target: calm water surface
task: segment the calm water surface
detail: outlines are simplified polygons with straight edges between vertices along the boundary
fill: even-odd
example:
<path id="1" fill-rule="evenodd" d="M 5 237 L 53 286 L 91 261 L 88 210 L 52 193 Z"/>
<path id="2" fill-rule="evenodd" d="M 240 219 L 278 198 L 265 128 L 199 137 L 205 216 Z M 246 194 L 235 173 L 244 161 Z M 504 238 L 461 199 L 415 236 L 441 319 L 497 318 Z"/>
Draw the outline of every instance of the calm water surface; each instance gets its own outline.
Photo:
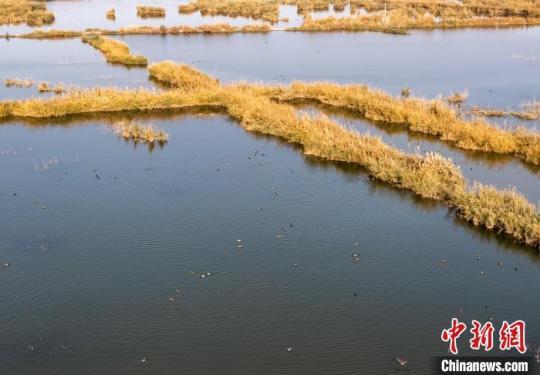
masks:
<path id="1" fill-rule="evenodd" d="M 400 372 L 393 356 L 406 356 L 412 373 L 429 372 L 430 356 L 445 354 L 446 348 L 439 338 L 441 327 L 462 308 L 462 319 L 526 319 L 530 342 L 540 341 L 540 304 L 533 291 L 539 288 L 539 254 L 455 221 L 444 207 L 414 199 L 411 195 L 370 182 L 361 171 L 304 158 L 296 149 L 272 139 L 249 134 L 223 116 L 179 116 L 143 119 L 164 127 L 171 137 L 169 144 L 153 150 L 122 141 L 108 131 L 103 119 L 88 120 L 83 123 L 32 127 L 8 123 L 0 128 L 1 201 L 4 220 L 0 230 L 0 259 L 11 266 L 0 271 L 3 298 L 0 304 L 0 372 L 14 374 L 112 373 L 218 373 L 385 374 Z M 353 262 L 352 253 L 360 255 L 359 263 Z M 237 248 L 236 239 L 242 239 L 243 248 Z"/>

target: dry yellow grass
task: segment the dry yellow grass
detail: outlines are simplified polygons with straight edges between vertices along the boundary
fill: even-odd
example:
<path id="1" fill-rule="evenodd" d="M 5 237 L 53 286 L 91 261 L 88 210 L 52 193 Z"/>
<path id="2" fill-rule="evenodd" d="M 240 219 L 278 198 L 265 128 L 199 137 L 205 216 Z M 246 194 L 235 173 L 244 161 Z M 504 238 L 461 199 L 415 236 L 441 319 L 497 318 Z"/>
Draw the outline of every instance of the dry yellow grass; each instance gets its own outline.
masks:
<path id="1" fill-rule="evenodd" d="M 144 143 L 149 144 L 158 143 L 163 144 L 167 142 L 170 136 L 164 131 L 151 124 L 139 124 L 132 121 L 122 121 L 113 124 L 112 127 L 114 132 L 125 139 L 132 140 L 137 143 Z"/>
<path id="2" fill-rule="evenodd" d="M 7 24 L 18 24 L 25 23 L 30 26 L 39 26 L 54 23 L 54 14 L 47 10 L 45 1 L 38 0 L 34 1 L 22 0 L 0 0 L 0 25 Z"/>
<path id="3" fill-rule="evenodd" d="M 455 205 L 459 217 L 477 226 L 481 226 L 493 231 L 505 233 L 511 237 L 519 239 L 522 242 L 540 249 L 540 214 L 537 207 L 527 201 L 524 197 L 514 190 L 507 190 L 501 191 L 491 186 L 484 186 L 477 184 L 466 193 L 456 199 Z"/>
<path id="4" fill-rule="evenodd" d="M 369 12 L 345 18 L 336 18 L 332 17 L 314 20 L 307 16 L 303 25 L 292 30 L 313 31 L 366 31 L 403 32 L 407 29 L 418 28 L 454 28 L 477 27 L 505 27 L 535 25 L 540 24 L 540 2 L 524 0 L 466 0 L 459 2 L 436 0 L 351 0 L 351 9 L 364 8 Z"/>
<path id="5" fill-rule="evenodd" d="M 210 88 L 217 88 L 219 85 L 219 81 L 211 76 L 207 75 L 188 65 L 184 64 L 180 64 L 170 61 L 165 61 L 153 64 L 148 67 L 148 71 L 151 78 L 175 88 L 181 88 L 185 90 L 192 90 Z"/>
<path id="6" fill-rule="evenodd" d="M 513 155 L 530 163 L 540 165 L 540 134 L 520 128 L 514 131 L 501 129 L 480 119 L 469 121 L 460 118 L 456 111 L 440 100 L 429 100 L 414 98 L 396 98 L 384 92 L 360 85 L 340 85 L 332 83 L 311 83 L 295 82 L 291 85 L 280 87 L 252 87 L 262 95 L 268 95 L 280 100 L 314 100 L 329 105 L 354 111 L 365 118 L 376 121 L 400 125 L 411 131 L 432 135 L 463 149 Z"/>
<path id="7" fill-rule="evenodd" d="M 536 208 L 515 191 L 501 191 L 492 187 L 478 186 L 469 187 L 459 168 L 450 161 L 436 154 L 407 154 L 384 144 L 380 139 L 360 134 L 345 128 L 323 116 L 312 117 L 298 115 L 294 107 L 275 101 L 271 98 L 287 99 L 311 91 L 309 85 L 296 83 L 290 87 L 280 88 L 258 87 L 247 84 L 226 86 L 202 85 L 200 89 L 193 90 L 175 89 L 164 91 L 101 89 L 74 92 L 45 100 L 36 99 L 0 102 L 0 117 L 39 118 L 56 117 L 85 113 L 205 107 L 223 108 L 247 130 L 278 137 L 301 148 L 304 153 L 327 160 L 357 164 L 365 169 L 372 177 L 396 187 L 408 190 L 421 197 L 437 200 L 455 209 L 459 217 L 474 224 L 509 236 L 532 247 L 540 248 L 540 214 Z M 416 116 L 425 115 L 426 107 L 435 114 L 444 113 L 449 107 L 438 107 L 442 104 L 428 104 L 412 99 L 412 108 L 420 107 Z M 330 95 L 333 91 L 323 90 L 325 95 L 318 95 L 342 103 L 343 97 Z M 387 103 L 392 113 L 407 117 L 407 105 L 399 111 Z M 185 85 L 184 68 L 179 65 L 180 81 Z M 343 90 L 356 90 L 357 86 L 344 86 Z M 364 109 L 376 103 L 364 103 Z M 166 76 L 177 77 L 169 72 Z M 321 90 L 320 86 L 315 85 L 316 90 Z"/>
<path id="8" fill-rule="evenodd" d="M 138 55 L 133 55 L 131 54 L 128 46 L 124 43 L 107 37 L 96 35 L 86 35 L 82 37 L 82 41 L 89 44 L 103 53 L 107 61 L 107 62 L 129 66 L 147 66 L 147 61 L 146 57 Z"/>
<path id="9" fill-rule="evenodd" d="M 62 94 L 66 92 L 66 88 L 61 84 L 58 84 L 54 86 L 50 86 L 48 82 L 42 82 L 37 85 L 38 92 L 43 93 L 53 92 L 54 94 L 58 95 Z"/>
<path id="10" fill-rule="evenodd" d="M 461 104 L 467 100 L 469 96 L 467 90 L 460 92 L 455 92 L 446 98 L 446 100 L 448 103 L 457 105 Z"/>
<path id="11" fill-rule="evenodd" d="M 198 11 L 203 15 L 219 15 L 233 17 L 247 17 L 265 20 L 274 23 L 279 19 L 279 4 L 297 5 L 298 13 L 306 17 L 303 26 L 290 30 L 316 31 L 379 31 L 400 34 L 411 28 L 451 28 L 474 27 L 502 27 L 540 24 L 540 3 L 534 0 L 465 0 L 461 2 L 442 0 L 353 0 L 349 1 L 339 0 L 192 0 L 189 4 L 179 5 L 179 12 L 188 14 Z M 345 8 L 346 3 L 350 3 L 352 11 L 361 8 L 366 9 L 369 13 L 343 18 L 310 19 L 310 12 L 327 10 L 332 3 L 334 10 L 339 11 Z"/>
<path id="12" fill-rule="evenodd" d="M 198 10 L 204 16 L 214 16 L 218 15 L 230 17 L 246 17 L 256 19 L 262 19 L 271 22 L 277 22 L 279 17 L 279 10 L 278 1 L 274 0 L 195 0 L 189 4 L 178 7 L 181 13 L 192 13 Z"/>
<path id="13" fill-rule="evenodd" d="M 82 32 L 65 30 L 60 30 L 51 29 L 47 30 L 37 30 L 29 33 L 18 35 L 19 38 L 28 39 L 55 39 L 74 38 L 82 37 L 83 33 Z"/>
<path id="14" fill-rule="evenodd" d="M 33 81 L 29 79 L 9 78 L 8 78 L 4 80 L 4 83 L 6 87 L 30 87 L 33 85 Z"/>
<path id="15" fill-rule="evenodd" d="M 145 18 L 163 18 L 166 16 L 166 12 L 164 8 L 163 7 L 145 6 L 137 6 L 137 16 L 144 19 Z"/>
<path id="16" fill-rule="evenodd" d="M 113 21 L 116 20 L 116 15 L 114 7 L 113 9 L 108 10 L 106 13 L 106 18 Z"/>
<path id="17" fill-rule="evenodd" d="M 242 28 L 235 27 L 228 24 L 221 23 L 217 24 L 194 26 L 174 26 L 168 27 L 162 26 L 158 27 L 150 26 L 130 26 L 122 28 L 118 30 L 118 35 L 135 35 L 139 34 L 150 35 L 171 35 L 194 34 L 228 34 L 242 31 Z M 262 29 L 258 32 L 265 32 L 267 31 Z M 253 29 L 248 32 L 254 32 Z"/>
<path id="18" fill-rule="evenodd" d="M 495 108 L 484 108 L 476 106 L 473 106 L 469 111 L 470 114 L 487 117 L 503 117 L 509 115 L 509 112 Z"/>

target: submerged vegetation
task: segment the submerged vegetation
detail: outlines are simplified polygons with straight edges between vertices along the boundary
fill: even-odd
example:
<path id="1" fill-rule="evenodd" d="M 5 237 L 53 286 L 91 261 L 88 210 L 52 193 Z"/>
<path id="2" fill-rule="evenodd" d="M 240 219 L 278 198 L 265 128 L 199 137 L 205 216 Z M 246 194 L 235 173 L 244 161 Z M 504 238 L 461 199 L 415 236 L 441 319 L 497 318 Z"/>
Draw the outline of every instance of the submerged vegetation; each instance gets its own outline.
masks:
<path id="1" fill-rule="evenodd" d="M 137 16 L 141 18 L 164 18 L 166 15 L 165 9 L 163 7 L 147 6 L 137 6 Z"/>
<path id="2" fill-rule="evenodd" d="M 151 66 L 151 75 L 180 88 L 163 91 L 104 89 L 83 90 L 52 98 L 0 102 L 0 117 L 45 118 L 87 113 L 205 107 L 224 109 L 247 130 L 278 137 L 301 148 L 305 154 L 332 161 L 356 164 L 364 168 L 372 177 L 396 187 L 406 189 L 421 197 L 440 201 L 455 209 L 459 217 L 478 226 L 509 235 L 516 240 L 540 249 L 540 214 L 536 207 L 515 191 L 501 191 L 491 187 L 477 185 L 469 187 L 459 168 L 451 161 L 437 154 L 408 154 L 386 145 L 378 138 L 360 134 L 345 128 L 322 115 L 314 117 L 298 115 L 294 107 L 275 100 L 290 100 L 294 98 L 318 98 L 322 101 L 353 108 L 374 118 L 386 113 L 408 126 L 425 126 L 429 129 L 438 124 L 445 132 L 445 120 L 453 121 L 449 126 L 462 128 L 457 134 L 466 135 L 471 129 L 482 127 L 482 123 L 460 123 L 454 112 L 440 102 L 432 102 L 415 99 L 397 99 L 362 86 L 343 86 L 328 84 L 312 84 L 296 83 L 288 87 L 268 87 L 245 84 L 222 86 L 202 73 L 192 75 L 184 65 L 165 62 Z M 481 138 L 490 139 L 483 132 L 493 133 L 493 127 L 485 123 Z M 478 141 L 479 134 L 466 137 Z M 191 76 L 195 78 L 193 83 L 188 82 Z"/>
<path id="3" fill-rule="evenodd" d="M 53 23 L 55 18 L 53 13 L 47 10 L 45 1 L 41 0 L 29 1 L 31 0 L 0 0 L 0 25 L 9 24 L 19 24 L 24 23 L 30 26 L 39 26 Z"/>
<path id="4" fill-rule="evenodd" d="M 138 124 L 132 121 L 121 121 L 113 124 L 112 128 L 115 133 L 127 140 L 132 140 L 137 143 L 141 143 L 152 144 L 156 142 L 160 144 L 164 144 L 168 141 L 169 137 L 167 133 L 151 124 L 147 125 Z"/>
<path id="5" fill-rule="evenodd" d="M 89 44 L 103 53 L 107 61 L 107 62 L 129 66 L 147 66 L 147 61 L 146 57 L 139 55 L 133 55 L 131 54 L 128 46 L 124 43 L 104 36 L 94 35 L 86 35 L 82 37 L 82 41 Z"/>

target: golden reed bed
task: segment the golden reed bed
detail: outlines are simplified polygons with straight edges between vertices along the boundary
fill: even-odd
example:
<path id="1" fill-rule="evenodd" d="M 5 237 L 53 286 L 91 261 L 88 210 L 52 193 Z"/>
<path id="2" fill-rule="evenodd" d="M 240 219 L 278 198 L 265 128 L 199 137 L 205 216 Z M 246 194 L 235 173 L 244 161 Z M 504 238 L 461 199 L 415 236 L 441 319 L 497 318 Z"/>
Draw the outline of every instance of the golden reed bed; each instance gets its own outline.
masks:
<path id="1" fill-rule="evenodd" d="M 437 125 L 436 119 L 453 118 L 449 109 L 440 103 L 425 103 L 416 99 L 407 100 L 400 104 L 398 100 L 361 86 L 342 86 L 330 84 L 314 84 L 296 83 L 290 86 L 270 87 L 247 84 L 219 85 L 215 79 L 186 65 L 163 62 L 149 67 L 151 77 L 167 83 L 173 88 L 165 91 L 127 90 L 108 88 L 74 91 L 68 94 L 48 99 L 36 99 L 0 102 L 0 118 L 48 118 L 99 112 L 146 111 L 164 109 L 205 107 L 223 109 L 242 126 L 247 130 L 278 137 L 301 148 L 305 154 L 332 161 L 356 164 L 364 168 L 372 177 L 398 188 L 406 189 L 421 197 L 441 202 L 453 209 L 458 217 L 475 225 L 504 234 L 520 242 L 535 248 L 540 248 L 540 214 L 537 208 L 514 190 L 498 190 L 493 187 L 467 183 L 460 170 L 452 161 L 434 153 L 420 154 L 408 154 L 388 146 L 378 138 L 360 134 L 345 128 L 322 115 L 314 117 L 298 115 L 294 107 L 281 101 L 297 97 L 318 96 L 323 101 L 334 102 L 340 105 L 354 103 L 356 108 L 373 117 L 389 113 L 393 116 L 400 115 L 409 122 L 433 112 L 438 117 L 430 118 L 428 122 Z M 406 114 L 413 109 L 414 117 Z M 383 99 L 371 100 L 365 98 L 379 98 Z"/>

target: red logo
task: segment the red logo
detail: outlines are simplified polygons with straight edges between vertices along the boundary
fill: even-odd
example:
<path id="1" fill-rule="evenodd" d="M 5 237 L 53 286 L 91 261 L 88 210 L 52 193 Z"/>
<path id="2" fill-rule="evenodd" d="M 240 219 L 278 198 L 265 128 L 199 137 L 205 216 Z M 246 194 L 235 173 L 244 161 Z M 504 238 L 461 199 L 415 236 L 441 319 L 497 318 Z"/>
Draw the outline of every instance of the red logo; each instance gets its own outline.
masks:
<path id="1" fill-rule="evenodd" d="M 449 349 L 452 354 L 458 354 L 457 344 L 457 340 L 466 329 L 467 327 L 465 323 L 459 322 L 457 318 L 452 318 L 452 324 L 451 328 L 442 330 L 441 337 L 442 341 L 446 342 L 450 342 Z"/>
<path id="2" fill-rule="evenodd" d="M 510 324 L 506 321 L 504 321 L 499 332 L 500 350 L 509 350 L 513 348 L 517 350 L 522 354 L 526 352 L 525 335 L 525 321 L 519 320 Z"/>
<path id="3" fill-rule="evenodd" d="M 493 338 L 494 328 L 492 322 L 487 322 L 482 326 L 480 322 L 472 320 L 473 328 L 469 331 L 474 335 L 470 340 L 470 345 L 471 349 L 475 350 L 479 350 L 483 346 L 485 349 L 485 351 L 489 351 L 493 349 Z"/>
<path id="4" fill-rule="evenodd" d="M 522 354 L 526 352 L 525 335 L 525 330 L 526 326 L 525 322 L 520 319 L 512 323 L 503 322 L 499 331 L 499 350 L 508 350 L 515 349 Z M 494 336 L 495 328 L 491 322 L 483 324 L 476 320 L 472 320 L 472 327 L 469 332 L 473 335 L 469 341 L 471 350 L 479 350 L 483 347 L 486 352 L 492 350 L 494 346 Z M 457 342 L 460 337 L 467 329 L 467 325 L 456 318 L 452 318 L 450 328 L 443 329 L 441 336 L 441 341 L 449 343 L 449 352 L 455 355 L 459 353 Z"/>

